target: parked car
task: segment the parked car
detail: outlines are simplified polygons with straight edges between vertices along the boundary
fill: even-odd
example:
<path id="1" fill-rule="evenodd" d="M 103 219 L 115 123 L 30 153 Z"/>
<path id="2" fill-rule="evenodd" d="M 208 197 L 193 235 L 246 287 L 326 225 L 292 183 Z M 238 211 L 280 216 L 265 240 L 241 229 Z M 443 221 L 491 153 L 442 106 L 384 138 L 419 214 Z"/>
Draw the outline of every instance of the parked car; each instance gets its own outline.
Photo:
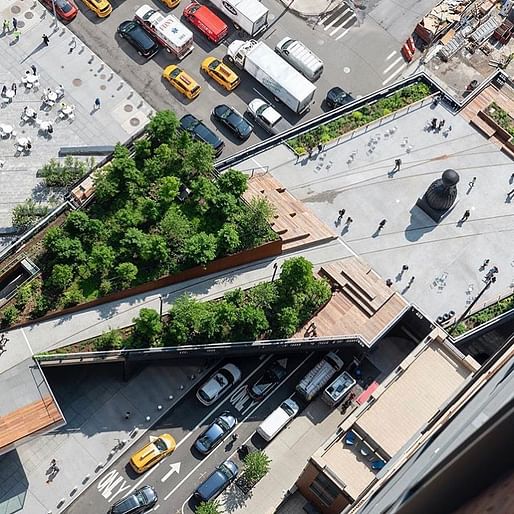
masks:
<path id="1" fill-rule="evenodd" d="M 241 371 L 234 364 L 228 363 L 223 366 L 210 377 L 198 390 L 196 396 L 201 403 L 207 406 L 212 405 L 220 396 L 241 379 Z"/>
<path id="2" fill-rule="evenodd" d="M 69 22 L 73 20 L 78 14 L 78 10 L 77 6 L 73 0 L 55 0 L 55 10 L 57 15 L 61 20 L 65 22 Z M 41 0 L 44 5 L 52 12 L 53 12 L 52 0 Z"/>
<path id="3" fill-rule="evenodd" d="M 247 140 L 253 131 L 252 125 L 236 110 L 234 108 L 224 104 L 220 104 L 213 109 L 212 114 L 213 118 L 223 124 L 241 140 Z"/>
<path id="4" fill-rule="evenodd" d="M 220 156 L 224 146 L 224 142 L 210 129 L 201 121 L 191 114 L 187 114 L 180 119 L 180 126 L 182 130 L 189 132 L 194 139 L 211 145 L 214 149 L 216 158 Z"/>
<path id="5" fill-rule="evenodd" d="M 237 424 L 236 418 L 227 411 L 220 414 L 202 433 L 195 442 L 194 447 L 197 451 L 205 455 L 209 453 L 222 441 Z"/>
<path id="6" fill-rule="evenodd" d="M 176 440 L 169 434 L 164 433 L 157 437 L 153 437 L 149 443 L 132 455 L 130 462 L 133 469 L 138 473 L 142 473 L 147 470 L 175 450 L 176 446 Z"/>
<path id="7" fill-rule="evenodd" d="M 299 413 L 299 405 L 291 399 L 287 399 L 276 409 L 258 426 L 256 431 L 264 440 L 269 442 Z"/>
<path id="8" fill-rule="evenodd" d="M 220 60 L 214 57 L 208 57 L 201 63 L 201 70 L 212 78 L 226 90 L 231 91 L 239 85 L 240 81 L 238 75 L 234 72 Z"/>
<path id="9" fill-rule="evenodd" d="M 348 103 L 354 100 L 354 99 L 350 94 L 346 92 L 340 87 L 337 86 L 330 89 L 327 93 L 325 100 L 325 102 L 328 108 L 333 109 L 339 107 Z"/>
<path id="10" fill-rule="evenodd" d="M 270 104 L 259 98 L 256 98 L 250 102 L 247 108 L 247 112 L 252 119 L 269 133 L 273 135 L 283 132 L 293 127 L 286 121 L 283 118 Z"/>
<path id="11" fill-rule="evenodd" d="M 141 488 L 136 490 L 131 494 L 113 504 L 108 512 L 111 514 L 140 514 L 145 512 L 154 507 L 158 500 L 156 491 L 150 485 L 146 485 Z"/>
<path id="12" fill-rule="evenodd" d="M 227 460 L 216 468 L 216 469 L 203 483 L 199 485 L 194 494 L 198 500 L 207 502 L 217 497 L 222 491 L 226 489 L 237 476 L 239 470 L 236 464 L 232 460 Z"/>
<path id="13" fill-rule="evenodd" d="M 163 71 L 162 76 L 178 91 L 189 99 L 192 100 L 199 96 L 201 88 L 197 82 L 188 74 L 176 65 L 168 65 Z"/>
<path id="14" fill-rule="evenodd" d="M 287 374 L 286 369 L 276 361 L 272 361 L 269 365 L 265 367 L 261 374 L 257 377 L 253 384 L 248 386 L 248 392 L 251 397 L 256 400 L 261 400 L 272 391 L 275 386 L 284 379 Z"/>
<path id="15" fill-rule="evenodd" d="M 108 0 L 81 0 L 85 5 L 99 17 L 102 18 L 109 16 L 112 12 L 112 7 Z"/>
<path id="16" fill-rule="evenodd" d="M 183 15 L 184 19 L 193 25 L 205 35 L 211 41 L 216 44 L 220 43 L 224 39 L 228 32 L 228 28 L 224 21 L 219 18 L 216 14 L 206 6 L 194 1 L 184 8 Z"/>
<path id="17" fill-rule="evenodd" d="M 120 24 L 117 30 L 119 36 L 127 40 L 137 51 L 139 55 L 149 58 L 156 54 L 160 47 L 152 36 L 147 33 L 136 21 L 130 20 L 131 21 L 126 21 Z"/>

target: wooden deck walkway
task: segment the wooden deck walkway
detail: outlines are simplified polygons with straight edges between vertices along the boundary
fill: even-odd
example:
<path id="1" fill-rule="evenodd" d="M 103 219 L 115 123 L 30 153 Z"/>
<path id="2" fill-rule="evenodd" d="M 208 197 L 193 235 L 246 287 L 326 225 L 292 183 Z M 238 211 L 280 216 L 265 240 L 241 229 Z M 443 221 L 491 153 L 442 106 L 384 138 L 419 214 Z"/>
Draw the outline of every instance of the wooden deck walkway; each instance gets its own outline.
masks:
<path id="1" fill-rule="evenodd" d="M 4 416 L 0 416 L 0 455 L 4 448 L 14 443 L 27 436 L 32 435 L 43 429 L 49 430 L 53 425 L 57 426 L 64 420 L 52 397 L 48 395 L 37 401 L 16 410 Z"/>
<path id="2" fill-rule="evenodd" d="M 319 269 L 319 275 L 327 279 L 336 291 L 329 302 L 309 323 L 315 323 L 317 336 L 342 335 L 361 335 L 370 347 L 378 338 L 397 318 L 408 306 L 407 302 L 396 292 L 387 286 L 384 280 L 365 263 L 356 257 L 350 257 L 342 260 L 324 265 Z M 293 337 L 306 337 L 307 324 Z"/>
<path id="3" fill-rule="evenodd" d="M 320 220 L 301 202 L 296 199 L 270 174 L 253 176 L 248 182 L 248 188 L 243 197 L 248 201 L 257 197 L 266 197 L 276 210 L 276 214 L 272 223 L 273 228 L 283 241 L 283 250 L 288 250 L 313 243 L 337 238 L 336 234 L 332 231 Z"/>

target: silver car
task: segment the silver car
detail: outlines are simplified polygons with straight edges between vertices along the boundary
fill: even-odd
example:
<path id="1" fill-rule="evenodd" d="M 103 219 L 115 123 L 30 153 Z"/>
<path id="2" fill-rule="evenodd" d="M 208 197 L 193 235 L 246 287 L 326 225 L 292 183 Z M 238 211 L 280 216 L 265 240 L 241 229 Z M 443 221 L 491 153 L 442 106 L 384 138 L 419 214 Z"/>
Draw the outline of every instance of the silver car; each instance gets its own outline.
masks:
<path id="1" fill-rule="evenodd" d="M 197 451 L 204 455 L 209 453 L 233 430 L 237 423 L 236 418 L 227 411 L 220 414 L 204 431 L 195 442 L 194 447 Z"/>
<path id="2" fill-rule="evenodd" d="M 225 392 L 238 382 L 241 380 L 241 372 L 238 367 L 233 364 L 229 363 L 226 364 L 213 374 L 198 390 L 196 395 L 198 399 L 202 404 L 207 406 L 211 405 Z"/>

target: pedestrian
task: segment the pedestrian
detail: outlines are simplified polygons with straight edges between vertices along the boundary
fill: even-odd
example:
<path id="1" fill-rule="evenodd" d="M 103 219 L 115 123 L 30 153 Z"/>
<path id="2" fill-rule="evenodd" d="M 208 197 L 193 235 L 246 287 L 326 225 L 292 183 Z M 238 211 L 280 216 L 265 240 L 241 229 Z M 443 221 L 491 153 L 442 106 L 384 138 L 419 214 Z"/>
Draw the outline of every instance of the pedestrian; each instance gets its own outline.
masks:
<path id="1" fill-rule="evenodd" d="M 31 69 L 33 73 L 33 75 L 36 75 L 37 73 L 37 69 L 35 65 L 33 63 L 31 66 Z"/>
<path id="2" fill-rule="evenodd" d="M 239 434 L 235 433 L 233 433 L 232 437 L 232 441 L 234 442 L 238 440 L 239 436 Z"/>
<path id="3" fill-rule="evenodd" d="M 310 159 L 312 156 L 313 151 L 313 147 L 309 145 L 308 148 L 308 155 Z"/>
<path id="4" fill-rule="evenodd" d="M 42 37 L 43 43 L 46 45 L 44 46 L 48 46 L 50 41 L 48 36 L 45 34 L 43 34 Z"/>
<path id="5" fill-rule="evenodd" d="M 14 91 L 14 95 L 15 93 L 16 95 L 17 89 L 16 83 L 13 83 L 11 87 L 12 91 Z"/>
<path id="6" fill-rule="evenodd" d="M 339 216 L 338 214 L 338 221 L 340 222 L 343 217 L 345 213 L 345 209 L 340 209 L 338 212 Z"/>
<path id="7" fill-rule="evenodd" d="M 126 411 L 125 415 L 125 419 L 128 420 L 130 417 L 131 413 L 130 411 Z"/>
<path id="8" fill-rule="evenodd" d="M 3 32 L 9 32 L 10 28 L 9 22 L 6 18 L 3 23 Z"/>
<path id="9" fill-rule="evenodd" d="M 17 24 L 18 22 L 16 18 L 14 17 L 13 16 L 12 21 L 13 28 L 16 32 L 17 28 Z"/>
<path id="10" fill-rule="evenodd" d="M 512 183 L 514 180 L 514 173 L 512 173 L 509 180 L 509 183 Z"/>
<path id="11" fill-rule="evenodd" d="M 14 40 L 12 41 L 17 42 L 19 40 L 21 33 L 19 30 L 13 32 Z"/>
<path id="12" fill-rule="evenodd" d="M 318 153 L 321 153 L 322 149 L 323 151 L 323 146 L 320 142 L 317 146 Z"/>
<path id="13" fill-rule="evenodd" d="M 394 282 L 390 279 L 387 279 L 386 282 L 385 282 L 388 287 L 391 287 L 393 283 Z"/>
<path id="14" fill-rule="evenodd" d="M 69 44 L 69 53 L 72 53 L 76 47 L 76 41 L 74 37 Z"/>
<path id="15" fill-rule="evenodd" d="M 6 85 L 4 84 L 1 91 L 1 95 L 4 96 L 5 96 L 7 89 Z"/>
<path id="16" fill-rule="evenodd" d="M 95 100 L 94 105 L 95 109 L 99 109 L 101 105 L 100 97 L 99 99 L 98 96 Z"/>
<path id="17" fill-rule="evenodd" d="M 409 279 L 408 286 L 409 288 L 413 283 L 415 279 L 415 276 L 413 276 Z"/>
<path id="18" fill-rule="evenodd" d="M 379 223 L 378 228 L 378 230 L 384 229 L 383 228 L 385 225 L 387 221 L 386 219 L 382 219 Z"/>
<path id="19" fill-rule="evenodd" d="M 350 217 L 348 217 L 346 221 L 346 225 L 348 226 L 352 223 L 353 223 L 354 220 Z"/>
<path id="20" fill-rule="evenodd" d="M 472 189 L 474 187 L 477 177 L 473 177 L 471 181 L 468 184 L 469 188 Z"/>
<path id="21" fill-rule="evenodd" d="M 56 460 L 55 458 L 51 460 L 50 464 L 50 468 L 53 469 L 56 465 Z"/>
<path id="22" fill-rule="evenodd" d="M 399 159 L 395 159 L 395 165 L 394 170 L 395 170 L 399 171 L 402 163 L 402 160 L 398 158 Z"/>
<path id="23" fill-rule="evenodd" d="M 442 121 L 441 119 L 438 126 L 438 130 L 440 130 L 444 127 L 445 123 L 445 122 L 444 118 Z"/>
<path id="24" fill-rule="evenodd" d="M 470 211 L 468 210 L 466 210 L 463 215 L 461 219 L 461 221 L 467 221 L 470 216 Z"/>
<path id="25" fill-rule="evenodd" d="M 480 269 L 485 269 L 488 265 L 490 261 L 490 259 L 485 259 Z"/>
<path id="26" fill-rule="evenodd" d="M 402 266 L 402 272 L 407 271 L 409 268 L 409 266 L 405 264 Z"/>
<path id="27" fill-rule="evenodd" d="M 437 126 L 437 118 L 433 118 L 431 122 L 431 128 L 434 130 L 436 130 Z"/>
<path id="28" fill-rule="evenodd" d="M 514 197 L 514 189 L 512 189 L 512 190 L 508 192 L 507 197 L 510 199 L 513 195 Z M 2 93 L 3 95 L 3 92 Z"/>

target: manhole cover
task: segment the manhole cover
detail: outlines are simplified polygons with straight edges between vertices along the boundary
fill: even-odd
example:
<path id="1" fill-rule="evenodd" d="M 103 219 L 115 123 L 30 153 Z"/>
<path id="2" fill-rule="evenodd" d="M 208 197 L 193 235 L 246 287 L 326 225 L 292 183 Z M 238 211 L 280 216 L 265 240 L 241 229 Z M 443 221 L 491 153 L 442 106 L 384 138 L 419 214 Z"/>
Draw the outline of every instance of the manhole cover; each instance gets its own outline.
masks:
<path id="1" fill-rule="evenodd" d="M 346 74 L 350 73 L 351 69 L 348 67 L 344 67 L 343 70 L 344 73 Z"/>
<path id="2" fill-rule="evenodd" d="M 124 107 L 124 111 L 127 112 L 132 112 L 133 110 L 133 105 L 129 104 L 126 104 Z"/>
<path id="3" fill-rule="evenodd" d="M 14 14 L 19 14 L 21 12 L 21 8 L 18 6 L 16 5 L 11 8 L 11 12 Z"/>
<path id="4" fill-rule="evenodd" d="M 82 85 L 82 80 L 79 78 L 77 78 L 73 80 L 72 83 L 75 87 L 78 87 Z"/>
<path id="5" fill-rule="evenodd" d="M 105 80 L 106 76 L 105 74 L 101 74 L 99 77 L 100 79 Z"/>
<path id="6" fill-rule="evenodd" d="M 29 11 L 25 13 L 24 16 L 26 19 L 30 20 L 34 17 L 34 13 L 30 11 Z"/>
<path id="7" fill-rule="evenodd" d="M 101 90 L 104 90 L 108 87 L 104 84 L 102 84 L 100 87 Z"/>
<path id="8" fill-rule="evenodd" d="M 130 124 L 135 127 L 139 125 L 140 124 L 140 120 L 137 118 L 131 118 L 130 120 Z"/>

